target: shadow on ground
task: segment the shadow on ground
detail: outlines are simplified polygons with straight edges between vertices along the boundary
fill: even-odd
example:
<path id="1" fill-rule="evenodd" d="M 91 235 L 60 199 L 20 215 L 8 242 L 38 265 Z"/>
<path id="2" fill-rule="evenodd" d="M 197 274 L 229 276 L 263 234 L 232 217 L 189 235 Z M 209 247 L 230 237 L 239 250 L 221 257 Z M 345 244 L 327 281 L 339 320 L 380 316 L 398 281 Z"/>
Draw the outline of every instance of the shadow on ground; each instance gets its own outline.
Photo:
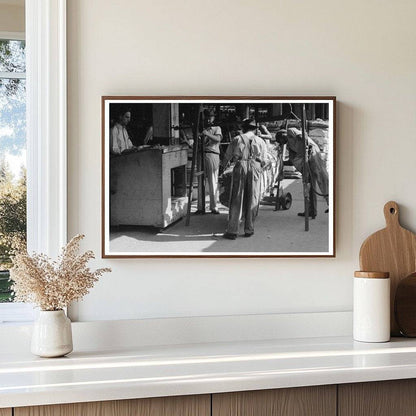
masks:
<path id="1" fill-rule="evenodd" d="M 316 219 L 310 221 L 310 232 L 304 232 L 304 218 L 297 216 L 298 211 L 303 213 L 302 180 L 285 180 L 285 192 L 291 192 L 293 199 L 292 207 L 286 211 L 274 211 L 274 205 L 261 205 L 255 224 L 255 234 L 249 238 L 245 238 L 241 229 L 241 235 L 235 240 L 227 240 L 221 237 L 227 226 L 228 209 L 220 204 L 219 209 L 221 215 L 214 215 L 209 212 L 204 215 L 191 215 L 190 225 L 186 227 L 184 218 L 163 230 L 159 230 L 152 227 L 119 227 L 110 231 L 110 247 L 111 253 L 141 254 L 146 253 L 212 253 L 272 253 L 327 252 L 329 247 L 328 222 L 328 214 L 325 214 L 326 204 L 322 198 L 318 198 L 318 215 Z"/>

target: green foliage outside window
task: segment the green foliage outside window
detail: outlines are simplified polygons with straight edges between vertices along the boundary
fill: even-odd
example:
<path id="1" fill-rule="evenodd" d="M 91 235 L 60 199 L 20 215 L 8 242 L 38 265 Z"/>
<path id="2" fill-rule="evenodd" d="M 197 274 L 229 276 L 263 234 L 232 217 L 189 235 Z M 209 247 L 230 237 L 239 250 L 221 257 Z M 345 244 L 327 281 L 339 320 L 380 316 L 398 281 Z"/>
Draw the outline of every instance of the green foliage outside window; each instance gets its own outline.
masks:
<path id="1" fill-rule="evenodd" d="M 0 72 L 4 74 L 0 81 L 0 302 L 7 302 L 12 300 L 13 296 L 10 289 L 11 284 L 8 270 L 11 266 L 11 256 L 16 247 L 26 243 L 26 175 L 24 159 L 26 140 L 26 81 L 24 77 L 25 69 L 25 42 L 16 40 L 0 40 Z"/>
<path id="2" fill-rule="evenodd" d="M 6 162 L 3 160 L 0 164 L 0 302 L 6 302 L 12 300 L 12 294 L 10 290 L 9 274 L 8 270 L 11 266 L 11 257 L 15 249 L 25 243 L 26 239 L 26 174 L 24 168 L 18 181 L 14 181 L 11 173 Z"/>

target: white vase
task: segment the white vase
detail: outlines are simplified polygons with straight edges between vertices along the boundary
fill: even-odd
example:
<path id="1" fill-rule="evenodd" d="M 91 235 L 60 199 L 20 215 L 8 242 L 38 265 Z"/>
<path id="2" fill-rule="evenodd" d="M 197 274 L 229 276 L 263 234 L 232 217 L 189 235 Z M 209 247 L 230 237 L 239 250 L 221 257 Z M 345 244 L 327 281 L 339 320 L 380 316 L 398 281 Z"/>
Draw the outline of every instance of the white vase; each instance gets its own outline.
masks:
<path id="1" fill-rule="evenodd" d="M 73 350 L 71 322 L 62 309 L 57 311 L 40 311 L 39 318 L 34 324 L 32 337 L 31 350 L 32 353 L 41 357 L 47 357 L 47 358 L 64 356 Z"/>

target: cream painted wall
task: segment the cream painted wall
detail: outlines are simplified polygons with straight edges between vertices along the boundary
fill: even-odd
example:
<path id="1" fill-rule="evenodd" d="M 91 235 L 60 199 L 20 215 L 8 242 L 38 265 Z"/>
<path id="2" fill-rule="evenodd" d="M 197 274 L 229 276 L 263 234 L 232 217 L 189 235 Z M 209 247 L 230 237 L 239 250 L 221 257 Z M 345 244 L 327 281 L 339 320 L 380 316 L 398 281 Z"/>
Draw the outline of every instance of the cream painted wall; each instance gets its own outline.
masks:
<path id="1" fill-rule="evenodd" d="M 414 165 L 416 150 L 416 27 L 414 23 L 416 4 L 415 0 L 352 0 L 345 2 L 330 0 L 261 0 L 210 0 L 142 1 L 120 0 L 68 0 L 68 27 L 69 235 L 81 232 L 86 234 L 85 246 L 100 254 L 100 131 L 100 96 L 105 95 L 236 95 L 240 94 L 277 95 L 335 95 L 338 99 L 337 137 L 337 257 L 333 259 L 256 259 L 96 260 L 95 265 L 113 267 L 113 273 L 104 277 L 73 314 L 81 321 L 106 319 L 352 310 L 352 273 L 358 266 L 358 253 L 361 242 L 368 234 L 385 225 L 382 210 L 385 202 L 393 198 L 402 205 L 402 224 L 416 231 L 416 201 Z"/>
<path id="2" fill-rule="evenodd" d="M 24 6 L 17 6 L 6 4 L 0 4 L 0 32 L 25 32 L 25 13 Z"/>

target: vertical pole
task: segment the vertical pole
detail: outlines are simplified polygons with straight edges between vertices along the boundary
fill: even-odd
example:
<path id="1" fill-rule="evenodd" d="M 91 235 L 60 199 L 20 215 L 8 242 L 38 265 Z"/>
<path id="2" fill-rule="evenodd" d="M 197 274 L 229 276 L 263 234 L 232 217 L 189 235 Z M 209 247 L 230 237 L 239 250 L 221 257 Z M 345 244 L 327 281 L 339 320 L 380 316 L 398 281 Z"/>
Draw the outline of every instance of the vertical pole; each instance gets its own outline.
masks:
<path id="1" fill-rule="evenodd" d="M 303 170 L 302 175 L 303 183 L 304 201 L 305 227 L 305 231 L 309 231 L 309 180 L 308 157 L 308 147 L 307 138 L 305 132 L 305 127 L 306 115 L 305 104 L 302 104 L 302 112 L 301 116 L 302 130 L 303 152 L 304 152 L 303 159 L 304 163 L 303 164 Z"/>
<path id="2" fill-rule="evenodd" d="M 201 134 L 200 138 L 201 142 L 200 153 L 200 169 L 198 169 L 200 173 L 199 180 L 199 187 L 198 189 L 200 193 L 199 197 L 201 201 L 201 207 L 202 213 L 206 213 L 205 206 L 206 199 L 205 184 L 205 139 Z M 201 126 L 202 131 L 205 127 L 205 119 L 204 112 L 202 104 L 200 108 Z"/>
<path id="3" fill-rule="evenodd" d="M 193 185 L 195 170 L 196 161 L 198 153 L 199 124 L 200 114 L 201 109 L 202 105 L 198 105 L 197 117 L 196 122 L 193 126 L 193 135 L 194 141 L 193 148 L 193 152 L 191 168 L 190 177 L 190 183 L 188 193 L 188 204 L 187 209 L 186 226 L 189 226 L 190 222 L 191 206 L 192 201 Z"/>

